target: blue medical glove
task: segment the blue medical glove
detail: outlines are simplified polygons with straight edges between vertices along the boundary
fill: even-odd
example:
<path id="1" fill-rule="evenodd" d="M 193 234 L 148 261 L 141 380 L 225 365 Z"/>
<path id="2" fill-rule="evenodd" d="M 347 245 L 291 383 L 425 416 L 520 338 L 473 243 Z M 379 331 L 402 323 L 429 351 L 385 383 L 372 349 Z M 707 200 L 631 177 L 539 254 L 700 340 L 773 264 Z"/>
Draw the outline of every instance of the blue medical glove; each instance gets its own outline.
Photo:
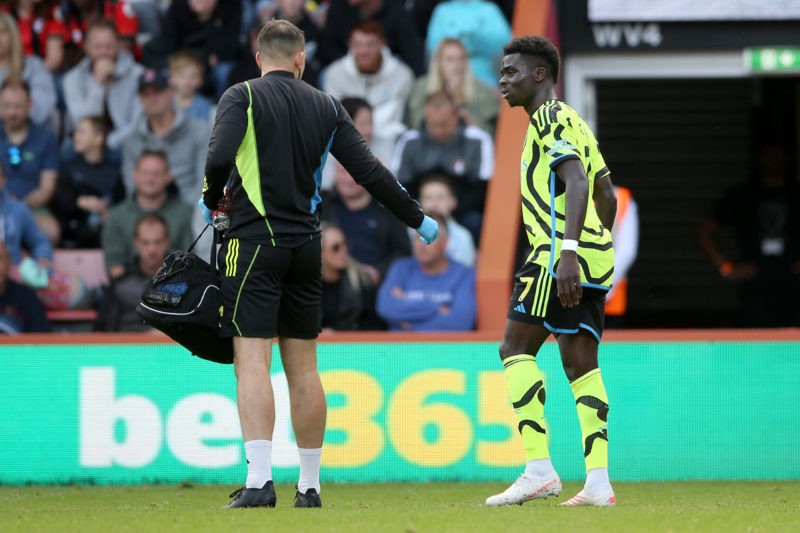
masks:
<path id="1" fill-rule="evenodd" d="M 198 204 L 201 209 L 202 216 L 206 223 L 211 224 L 213 223 L 212 214 L 212 210 L 207 207 L 204 203 L 202 196 L 198 203 Z"/>
<path id="2" fill-rule="evenodd" d="M 419 240 L 425 244 L 432 244 L 437 238 L 439 234 L 439 227 L 437 222 L 433 219 L 426 215 L 425 215 L 421 225 L 416 230 L 419 235 Z"/>

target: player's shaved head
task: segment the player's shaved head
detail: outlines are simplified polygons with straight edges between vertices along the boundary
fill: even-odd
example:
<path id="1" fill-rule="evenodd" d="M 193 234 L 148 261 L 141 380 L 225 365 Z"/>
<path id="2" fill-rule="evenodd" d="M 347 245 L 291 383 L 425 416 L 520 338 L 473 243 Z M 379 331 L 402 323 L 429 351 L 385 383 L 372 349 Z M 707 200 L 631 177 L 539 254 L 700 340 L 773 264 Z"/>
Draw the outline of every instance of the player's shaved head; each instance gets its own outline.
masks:
<path id="1" fill-rule="evenodd" d="M 523 36 L 512 40 L 507 44 L 503 48 L 504 55 L 519 54 L 528 60 L 532 66 L 544 66 L 554 82 L 557 82 L 560 68 L 560 57 L 558 51 L 554 44 L 544 37 L 540 36 Z"/>
<path id="2" fill-rule="evenodd" d="M 275 63 L 291 62 L 294 56 L 305 49 L 305 43 L 304 32 L 290 22 L 283 20 L 271 20 L 264 25 L 257 37 L 258 50 L 261 55 Z"/>

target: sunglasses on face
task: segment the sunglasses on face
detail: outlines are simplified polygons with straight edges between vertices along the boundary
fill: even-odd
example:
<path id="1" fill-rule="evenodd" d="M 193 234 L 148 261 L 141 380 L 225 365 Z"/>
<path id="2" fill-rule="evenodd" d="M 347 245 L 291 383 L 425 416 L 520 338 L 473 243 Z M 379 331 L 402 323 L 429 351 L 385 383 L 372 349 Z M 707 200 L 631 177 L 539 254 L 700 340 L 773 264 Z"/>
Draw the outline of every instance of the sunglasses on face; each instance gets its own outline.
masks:
<path id="1" fill-rule="evenodd" d="M 328 249 L 333 252 L 336 253 L 345 248 L 346 248 L 347 245 L 345 241 L 339 241 L 329 246 Z"/>
<path id="2" fill-rule="evenodd" d="M 12 166 L 16 166 L 20 165 L 22 160 L 20 148 L 17 146 L 8 146 L 7 150 L 7 154 L 9 159 L 9 161 Z"/>

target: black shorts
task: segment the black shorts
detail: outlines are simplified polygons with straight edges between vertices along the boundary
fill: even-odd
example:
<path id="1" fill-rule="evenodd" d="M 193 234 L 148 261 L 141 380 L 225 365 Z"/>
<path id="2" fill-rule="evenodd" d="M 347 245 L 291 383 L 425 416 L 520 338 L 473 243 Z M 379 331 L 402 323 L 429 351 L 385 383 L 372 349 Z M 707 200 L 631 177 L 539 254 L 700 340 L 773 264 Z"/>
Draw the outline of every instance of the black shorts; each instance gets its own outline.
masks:
<path id="1" fill-rule="evenodd" d="M 246 337 L 267 338 L 282 337 L 302 339 L 315 339 L 321 330 L 321 256 L 320 239 L 316 237 L 295 247 L 277 247 L 234 238 L 227 240 L 218 255 L 223 303 L 220 319 L 221 335 L 225 337 Z"/>
<path id="2" fill-rule="evenodd" d="M 557 284 L 555 279 L 548 273 L 547 269 L 532 263 L 525 263 L 515 276 L 515 282 L 507 316 L 508 319 L 532 324 L 540 324 L 557 336 L 562 333 L 574 334 L 583 329 L 590 333 L 600 342 L 604 327 L 604 311 L 606 291 L 598 289 L 583 287 L 582 296 L 579 305 L 569 308 L 563 307 L 557 296 Z"/>

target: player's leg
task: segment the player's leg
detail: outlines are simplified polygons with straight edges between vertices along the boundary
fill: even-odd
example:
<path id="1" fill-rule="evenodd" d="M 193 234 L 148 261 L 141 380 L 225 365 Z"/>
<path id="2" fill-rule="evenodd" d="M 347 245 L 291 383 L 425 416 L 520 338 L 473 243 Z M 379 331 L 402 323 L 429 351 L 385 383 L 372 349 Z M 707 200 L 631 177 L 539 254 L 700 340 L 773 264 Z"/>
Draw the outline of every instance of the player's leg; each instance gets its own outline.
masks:
<path id="1" fill-rule="evenodd" d="M 223 313 L 220 318 L 222 335 L 233 336 L 234 356 L 234 369 L 237 381 L 237 402 L 247 462 L 247 479 L 244 487 L 230 496 L 235 499 L 226 507 L 274 507 L 276 499 L 272 478 L 271 459 L 272 438 L 275 419 L 273 392 L 269 374 L 271 361 L 272 338 L 277 335 L 277 316 L 282 284 L 281 278 L 289 263 L 289 256 L 279 249 L 262 247 L 254 243 L 232 239 L 226 242 L 226 248 L 221 263 L 221 287 L 223 299 Z"/>
<path id="2" fill-rule="evenodd" d="M 280 347 L 283 364 L 289 386 L 291 418 L 298 447 L 300 466 L 300 472 L 295 503 L 296 507 L 321 507 L 319 474 L 327 411 L 326 400 L 317 368 L 316 347 L 316 340 L 280 338 Z"/>
<path id="3" fill-rule="evenodd" d="M 576 402 L 576 407 L 581 429 L 587 478 L 584 488 L 579 494 L 562 504 L 566 506 L 588 505 L 601 506 L 612 506 L 616 501 L 608 476 L 608 441 L 607 434 L 608 400 L 598 363 L 598 352 L 599 340 L 594 334 L 581 328 L 577 334 L 562 334 L 557 337 L 564 370 L 569 380 Z M 592 327 L 598 335 L 602 331 Z M 592 305 L 589 301 L 582 304 Z"/>
<path id="4" fill-rule="evenodd" d="M 321 328 L 321 252 L 319 239 L 314 239 L 293 250 L 292 265 L 285 279 L 284 292 L 279 311 L 278 327 L 281 356 L 289 388 L 292 423 L 297 443 L 300 463 L 300 474 L 294 503 L 295 507 L 321 507 L 319 473 L 327 410 L 325 397 L 317 367 L 316 338 Z"/>
<path id="5" fill-rule="evenodd" d="M 535 356 L 550 333 L 542 325 L 507 320 L 503 341 L 500 348 L 500 356 L 504 366 L 504 372 L 508 386 L 510 400 L 517 416 L 519 431 L 525 448 L 526 466 L 524 473 L 504 492 L 487 498 L 486 505 L 497 506 L 520 504 L 530 500 L 559 494 L 561 490 L 561 483 L 551 463 L 548 447 L 547 427 L 544 416 L 544 405 L 546 395 L 544 377 L 536 363 Z"/>
<path id="6" fill-rule="evenodd" d="M 525 263 L 517 274 L 508 313 L 506 327 L 500 351 L 511 402 L 517 416 L 519 431 L 525 447 L 526 459 L 526 471 L 504 492 L 487 499 L 487 505 L 507 505 L 559 494 L 561 490 L 561 483 L 550 461 L 548 446 L 547 426 L 544 419 L 544 406 L 546 394 L 544 377 L 536 362 L 536 354 L 550 333 L 545 327 L 547 312 L 554 298 L 555 284 L 545 268 L 533 263 Z"/>

